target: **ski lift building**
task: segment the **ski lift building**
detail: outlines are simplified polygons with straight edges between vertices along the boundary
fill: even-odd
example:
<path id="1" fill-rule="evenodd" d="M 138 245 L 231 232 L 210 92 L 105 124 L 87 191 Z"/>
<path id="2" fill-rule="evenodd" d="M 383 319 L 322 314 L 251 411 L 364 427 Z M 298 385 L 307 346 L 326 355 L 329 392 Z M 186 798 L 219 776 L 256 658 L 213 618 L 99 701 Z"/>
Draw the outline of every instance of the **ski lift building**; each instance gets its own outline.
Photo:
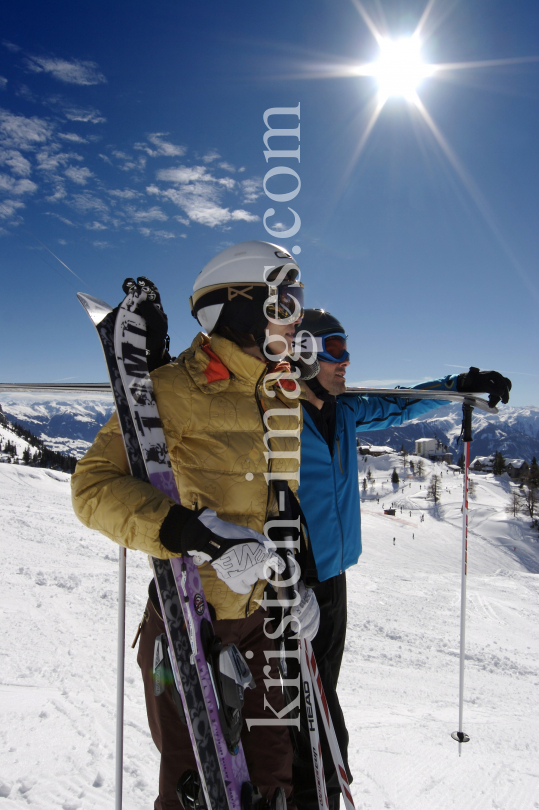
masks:
<path id="1" fill-rule="evenodd" d="M 432 461 L 445 461 L 451 464 L 452 460 L 452 454 L 448 452 L 448 447 L 435 438 L 423 438 L 415 440 L 415 454 L 424 458 L 427 458 Z"/>

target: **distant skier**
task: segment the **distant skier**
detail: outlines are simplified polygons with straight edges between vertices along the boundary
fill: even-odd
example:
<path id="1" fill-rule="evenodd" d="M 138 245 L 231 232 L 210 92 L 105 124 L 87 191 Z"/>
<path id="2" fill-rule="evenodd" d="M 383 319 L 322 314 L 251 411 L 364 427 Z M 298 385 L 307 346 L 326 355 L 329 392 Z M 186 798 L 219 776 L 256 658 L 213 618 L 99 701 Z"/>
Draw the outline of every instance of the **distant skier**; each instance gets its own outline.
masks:
<path id="1" fill-rule="evenodd" d="M 344 761 L 347 762 L 348 734 L 336 691 L 345 642 L 347 614 L 345 570 L 356 563 L 361 552 L 360 507 L 357 466 L 356 432 L 374 430 L 400 424 L 447 403 L 439 400 L 411 400 L 402 398 L 371 396 L 340 396 L 346 389 L 345 373 L 350 361 L 345 330 L 337 318 L 322 309 L 306 309 L 300 328 L 313 334 L 320 370 L 319 374 L 307 383 L 311 393 L 308 401 L 302 400 L 304 419 L 301 441 L 301 482 L 298 494 L 309 529 L 310 540 L 307 576 L 321 606 L 321 626 L 313 646 Z M 508 401 L 511 382 L 496 372 L 481 372 L 472 368 L 470 372 L 421 383 L 417 388 L 438 391 L 482 391 L 491 393 L 496 400 Z M 306 719 L 302 712 L 302 728 L 295 741 L 294 768 L 294 795 L 299 810 L 317 810 L 318 804 Z M 321 739 L 330 810 L 339 807 L 339 787 L 325 736 L 322 731 Z"/>
<path id="2" fill-rule="evenodd" d="M 265 242 L 247 242 L 222 251 L 197 276 L 192 301 L 193 313 L 210 336 L 199 332 L 191 346 L 174 361 L 152 372 L 156 400 L 182 505 L 178 505 L 160 491 L 130 475 L 116 415 L 104 426 L 72 477 L 73 506 L 80 520 L 120 544 L 165 559 L 181 555 L 206 555 L 200 571 L 206 598 L 215 615 L 214 630 L 224 643 L 234 642 L 247 657 L 258 688 L 245 691 L 244 718 L 269 722 L 243 729 L 242 738 L 250 776 L 265 798 L 282 786 L 289 798 L 292 791 L 292 750 L 287 726 L 274 723 L 284 707 L 277 666 L 273 641 L 263 632 L 267 612 L 260 607 L 266 585 L 265 566 L 279 569 L 280 557 L 257 542 L 266 522 L 279 514 L 273 486 L 266 483 L 268 448 L 278 457 L 277 468 L 295 489 L 297 439 L 281 435 L 297 426 L 297 421 L 285 412 L 292 406 L 286 394 L 288 364 L 268 364 L 261 350 L 267 334 L 270 353 L 280 354 L 284 342 L 291 349 L 294 331 L 293 316 L 302 302 L 302 286 L 295 282 L 300 269 L 285 249 Z M 154 810 L 182 808 L 175 790 L 180 776 L 196 766 L 187 728 L 180 723 L 170 688 L 158 698 L 153 692 L 152 663 L 155 637 L 165 632 L 153 580 L 146 609 L 148 618 L 142 625 L 138 660 L 142 669 L 150 731 L 161 756 L 159 791 Z M 319 610 L 313 592 L 306 588 L 300 605 L 291 609 L 300 620 L 302 637 L 313 638 L 318 628 Z M 275 266 L 274 275 L 281 275 L 272 304 L 268 304 L 268 284 L 263 276 L 265 266 Z M 264 679 L 271 678 L 277 686 L 267 689 Z M 246 528 L 253 531 L 254 539 L 245 538 Z M 269 448 L 266 427 L 273 433 Z M 268 322 L 265 311 L 277 322 Z"/>

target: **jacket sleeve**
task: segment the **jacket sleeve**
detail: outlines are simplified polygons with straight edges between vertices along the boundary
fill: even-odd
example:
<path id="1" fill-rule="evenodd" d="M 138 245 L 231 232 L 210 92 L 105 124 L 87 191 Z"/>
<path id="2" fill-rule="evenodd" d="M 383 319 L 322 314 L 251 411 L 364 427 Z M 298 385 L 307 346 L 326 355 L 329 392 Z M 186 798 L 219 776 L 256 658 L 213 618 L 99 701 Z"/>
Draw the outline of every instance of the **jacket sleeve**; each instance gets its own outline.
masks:
<path id="1" fill-rule="evenodd" d="M 446 405 L 448 401 L 421 399 L 415 400 L 406 398 L 370 396 L 360 396 L 352 400 L 355 410 L 356 428 L 357 432 L 381 429 L 400 424 L 417 417 L 433 409 Z M 427 389 L 435 391 L 456 391 L 457 375 L 449 375 L 441 379 L 424 382 L 414 387 L 422 390 Z"/>
<path id="2" fill-rule="evenodd" d="M 98 434 L 94 443 L 77 465 L 71 481 L 73 507 L 76 515 L 85 525 L 102 533 L 117 543 L 130 549 L 137 549 L 156 557 L 165 559 L 175 556 L 164 547 L 159 538 L 160 527 L 174 502 L 153 486 L 131 476 L 116 413 Z"/>

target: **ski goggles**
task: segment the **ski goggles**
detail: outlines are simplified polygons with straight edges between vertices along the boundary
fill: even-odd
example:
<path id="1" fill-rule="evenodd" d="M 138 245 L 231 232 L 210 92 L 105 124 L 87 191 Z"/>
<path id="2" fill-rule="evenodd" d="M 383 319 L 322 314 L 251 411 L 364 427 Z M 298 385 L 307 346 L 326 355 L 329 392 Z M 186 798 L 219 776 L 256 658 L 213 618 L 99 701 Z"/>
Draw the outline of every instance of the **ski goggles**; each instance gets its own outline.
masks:
<path id="1" fill-rule="evenodd" d="M 334 333 L 318 336 L 314 336 L 306 331 L 299 331 L 294 343 L 296 351 L 304 352 L 309 351 L 317 354 L 318 359 L 326 362 L 335 363 L 341 363 L 349 361 L 350 355 L 347 349 L 347 336 L 342 333 Z"/>
<path id="2" fill-rule="evenodd" d="M 304 306 L 304 290 L 303 285 L 299 282 L 288 283 L 284 282 L 277 286 L 273 285 L 269 281 L 268 286 L 269 295 L 264 304 L 264 313 L 269 320 L 279 321 L 281 323 L 287 324 L 294 323 L 303 316 Z"/>

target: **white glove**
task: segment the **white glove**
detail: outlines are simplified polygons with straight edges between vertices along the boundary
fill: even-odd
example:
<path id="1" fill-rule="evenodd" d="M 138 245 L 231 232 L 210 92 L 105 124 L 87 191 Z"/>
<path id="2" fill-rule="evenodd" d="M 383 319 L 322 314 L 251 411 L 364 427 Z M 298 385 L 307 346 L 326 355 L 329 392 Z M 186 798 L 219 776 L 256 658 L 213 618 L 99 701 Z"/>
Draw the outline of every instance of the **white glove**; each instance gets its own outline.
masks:
<path id="1" fill-rule="evenodd" d="M 318 631 L 320 623 L 320 609 L 314 592 L 311 588 L 306 588 L 301 580 L 298 584 L 298 589 L 300 597 L 300 603 L 291 609 L 291 615 L 297 620 L 298 626 L 297 633 L 301 639 L 311 641 L 314 639 Z"/>
<path id="2" fill-rule="evenodd" d="M 197 564 L 203 561 L 210 561 L 218 576 L 230 589 L 239 594 L 247 594 L 258 580 L 268 578 L 272 572 L 282 573 L 285 567 L 284 561 L 275 551 L 276 547 L 273 542 L 255 530 L 219 519 L 214 510 L 205 509 L 198 518 L 211 532 L 222 538 L 239 541 L 213 561 L 210 556 L 198 551 L 192 552 Z"/>

